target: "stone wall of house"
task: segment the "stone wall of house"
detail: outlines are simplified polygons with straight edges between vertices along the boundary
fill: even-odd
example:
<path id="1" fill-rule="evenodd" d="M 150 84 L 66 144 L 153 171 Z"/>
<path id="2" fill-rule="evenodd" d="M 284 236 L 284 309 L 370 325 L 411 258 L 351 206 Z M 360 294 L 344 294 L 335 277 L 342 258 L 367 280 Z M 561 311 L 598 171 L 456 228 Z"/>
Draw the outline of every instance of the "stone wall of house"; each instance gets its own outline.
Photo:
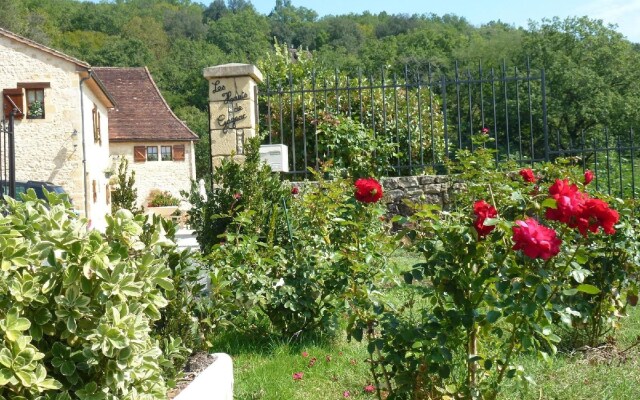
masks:
<path id="1" fill-rule="evenodd" d="M 411 214 L 411 208 L 403 201 L 408 200 L 415 203 L 421 203 L 436 204 L 446 209 L 449 204 L 452 191 L 458 189 L 459 184 L 451 183 L 448 176 L 438 176 L 427 175 L 423 176 L 389 177 L 382 180 L 383 188 L 385 192 L 383 200 L 386 204 L 390 214 L 407 216 Z"/>
<path id="2" fill-rule="evenodd" d="M 94 95 L 88 87 L 84 84 L 84 127 L 81 109 L 80 78 L 76 64 L 0 35 L 0 90 L 17 88 L 18 83 L 37 83 L 45 82 L 50 86 L 44 89 L 44 108 L 45 118 L 16 120 L 15 127 L 16 166 L 16 179 L 20 181 L 34 180 L 52 182 L 62 186 L 70 195 L 77 210 L 85 211 L 85 181 L 89 196 L 87 217 L 93 221 L 95 227 L 104 227 L 104 214 L 109 211 L 106 196 L 107 181 L 103 171 L 108 165 L 108 123 L 106 108 Z M 102 114 L 101 123 L 104 140 L 100 143 L 94 143 L 92 109 L 95 102 Z M 83 132 L 86 138 L 85 143 L 87 166 L 87 177 L 83 176 L 83 153 L 82 136 Z M 93 182 L 95 182 L 95 197 L 93 193 Z"/>
<path id="3" fill-rule="evenodd" d="M 111 142 L 111 155 L 114 171 L 117 172 L 118 158 L 125 157 L 129 163 L 129 171 L 135 171 L 135 185 L 138 195 L 137 206 L 146 206 L 150 192 L 154 190 L 168 191 L 177 198 L 181 198 L 180 192 L 189 190 L 191 186 L 191 180 L 195 178 L 195 155 L 193 142 Z M 160 156 L 158 161 L 134 162 L 134 146 L 157 146 L 159 155 L 161 146 L 172 146 L 175 145 L 185 145 L 185 161 L 162 161 Z"/>

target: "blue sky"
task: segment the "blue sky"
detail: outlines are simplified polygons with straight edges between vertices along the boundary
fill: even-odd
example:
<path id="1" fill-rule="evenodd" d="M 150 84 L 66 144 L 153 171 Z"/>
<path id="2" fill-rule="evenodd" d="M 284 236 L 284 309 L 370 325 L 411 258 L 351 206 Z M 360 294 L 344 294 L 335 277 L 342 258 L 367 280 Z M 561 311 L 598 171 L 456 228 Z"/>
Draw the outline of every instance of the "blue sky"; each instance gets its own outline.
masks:
<path id="1" fill-rule="evenodd" d="M 373 13 L 384 11 L 391 13 L 434 13 L 438 15 L 449 13 L 464 17 L 473 24 L 478 25 L 497 19 L 516 26 L 527 26 L 528 20 L 539 21 L 543 18 L 577 16 L 587 16 L 597 19 L 602 19 L 605 23 L 618 24 L 618 31 L 634 42 L 640 42 L 640 0 L 537 0 L 533 1 L 511 0 L 395 0 L 292 0 L 293 6 L 302 6 L 313 9 L 320 15 L 355 13 L 360 13 L 367 10 Z M 267 14 L 273 9 L 276 0 L 251 0 L 259 12 Z M 200 0 L 200 2 L 208 5 L 210 0 Z"/>

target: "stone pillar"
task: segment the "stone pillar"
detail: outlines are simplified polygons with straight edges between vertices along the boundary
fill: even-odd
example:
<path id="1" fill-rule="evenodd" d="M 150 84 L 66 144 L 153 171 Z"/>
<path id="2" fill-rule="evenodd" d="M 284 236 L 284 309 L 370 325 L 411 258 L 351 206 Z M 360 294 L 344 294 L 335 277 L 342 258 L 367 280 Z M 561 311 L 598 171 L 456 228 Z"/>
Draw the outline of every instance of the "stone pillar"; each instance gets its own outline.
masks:
<path id="1" fill-rule="evenodd" d="M 255 65 L 233 63 L 205 68 L 202 73 L 209 83 L 209 97 L 211 152 L 213 166 L 219 166 L 222 160 L 226 157 L 232 156 L 239 161 L 244 160 L 244 141 L 256 135 L 258 128 L 258 114 L 257 85 L 263 81 L 262 74 Z"/>

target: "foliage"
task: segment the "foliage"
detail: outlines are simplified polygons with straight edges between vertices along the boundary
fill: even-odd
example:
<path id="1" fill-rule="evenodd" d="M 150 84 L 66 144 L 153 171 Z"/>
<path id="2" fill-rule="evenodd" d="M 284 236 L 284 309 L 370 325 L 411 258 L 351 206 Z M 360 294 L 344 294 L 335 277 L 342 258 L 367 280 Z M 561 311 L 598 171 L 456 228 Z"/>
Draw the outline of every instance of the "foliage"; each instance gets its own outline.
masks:
<path id="1" fill-rule="evenodd" d="M 345 146 L 345 142 L 360 148 L 368 146 L 368 151 L 377 145 L 373 160 L 367 160 L 367 169 L 375 165 L 373 173 L 387 172 L 390 165 L 400 167 L 402 173 L 409 172 L 409 166 L 425 159 L 430 159 L 435 163 L 443 162 L 445 154 L 444 123 L 437 96 L 424 87 L 419 90 L 416 85 L 398 82 L 396 78 L 385 77 L 386 70 L 378 77 L 346 74 L 326 67 L 299 48 L 295 53 L 298 59 L 292 60 L 288 47 L 276 43 L 275 54 L 270 55 L 259 65 L 268 78 L 261 92 L 266 94 L 261 105 L 260 115 L 263 119 L 260 124 L 271 143 L 282 143 L 295 148 L 291 162 L 293 166 L 318 164 L 335 152 L 337 163 L 359 164 L 346 158 L 356 155 L 355 149 Z M 361 164 L 367 154 L 357 154 Z"/>
<path id="2" fill-rule="evenodd" d="M 249 230 L 260 236 L 264 235 L 273 204 L 278 204 L 289 190 L 280 180 L 279 176 L 271 171 L 270 167 L 262 162 L 259 155 L 260 137 L 248 139 L 245 149 L 244 162 L 238 163 L 234 156 L 224 159 L 220 165 L 214 168 L 211 180 L 213 187 L 207 187 L 203 197 L 197 184 L 193 181 L 191 191 L 183 194 L 193 206 L 188 212 L 190 223 L 194 230 L 198 241 L 204 254 L 209 254 L 214 245 L 224 240 L 220 235 L 224 234 L 234 217 L 243 210 L 252 210 L 253 223 Z"/>
<path id="3" fill-rule="evenodd" d="M 161 229 L 156 229 L 146 245 L 141 241 L 142 223 L 133 219 L 129 211 L 122 209 L 107 218 L 107 235 L 94 231 L 86 232 L 86 221 L 78 219 L 55 194 L 48 194 L 49 205 L 37 199 L 34 191 L 30 190 L 21 202 L 6 198 L 0 224 L 0 240 L 2 244 L 2 284 L 0 288 L 1 316 L 0 361 L 2 365 L 0 398 L 23 399 L 165 399 L 166 391 L 161 365 L 165 360 L 157 342 L 150 337 L 151 326 L 167 303 L 162 290 L 172 290 L 171 270 L 163 263 L 162 254 L 169 244 Z"/>
<path id="4" fill-rule="evenodd" d="M 235 299 L 240 308 L 239 314 L 258 322 L 264 314 L 276 330 L 287 336 L 315 330 L 326 331 L 334 329 L 338 311 L 346 311 L 345 306 L 354 304 L 386 270 L 386 258 L 384 254 L 385 234 L 380 218 L 384 209 L 378 204 L 357 203 L 353 195 L 353 182 L 349 179 L 337 179 L 326 181 L 319 176 L 316 183 L 307 186 L 297 194 L 289 194 L 279 203 L 273 203 L 268 230 L 256 234 L 251 228 L 255 225 L 254 212 L 250 207 L 236 215 L 224 236 L 225 242 L 216 246 L 209 257 L 213 272 L 223 277 L 227 290 L 235 294 Z M 278 220 L 285 220 L 287 225 L 277 224 Z"/>
<path id="5" fill-rule="evenodd" d="M 384 176 L 391 170 L 390 163 L 396 146 L 383 136 L 376 136 L 372 130 L 366 128 L 361 124 L 348 117 L 334 116 L 326 114 L 317 122 L 318 145 L 320 154 L 324 153 L 324 158 L 329 160 L 337 170 L 345 170 L 351 177 Z"/>
<path id="6" fill-rule="evenodd" d="M 154 324 L 153 336 L 157 339 L 165 357 L 162 367 L 168 386 L 174 386 L 176 378 L 180 377 L 188 356 L 194 352 L 206 350 L 205 334 L 208 332 L 210 324 L 206 322 L 211 311 L 203 293 L 205 287 L 198 256 L 189 249 L 178 250 L 175 244 L 176 225 L 171 221 L 156 215 L 145 216 L 143 228 L 144 232 L 141 239 L 145 245 L 149 245 L 156 231 L 161 229 L 167 238 L 174 243 L 163 250 L 162 257 L 163 261 L 171 271 L 172 288 L 162 291 L 168 302 L 167 306 L 161 310 L 160 317 Z"/>
<path id="7" fill-rule="evenodd" d="M 135 171 L 131 171 L 131 175 L 128 175 L 128 160 L 124 157 L 119 160 L 117 175 L 113 178 L 115 187 L 111 191 L 112 210 L 116 211 L 121 209 L 125 209 L 133 213 L 139 212 L 136 204 L 137 202 L 137 190 L 135 187 Z"/>
<path id="8" fill-rule="evenodd" d="M 491 139 L 481 134 L 475 137 L 476 152 L 462 151 L 458 154 L 460 164 L 454 165 L 466 187 L 457 197 L 455 210 L 441 212 L 434 206 L 424 206 L 410 219 L 411 223 L 404 233 L 413 240 L 412 250 L 424 252 L 424 260 L 403 276 L 406 283 L 412 285 L 424 280 L 407 302 L 398 306 L 374 298 L 369 307 L 359 310 L 359 318 L 349 331 L 357 339 L 367 337 L 373 362 L 372 371 L 379 386 L 382 379 L 390 389 L 389 399 L 462 397 L 495 399 L 506 378 L 530 379 L 514 360 L 519 353 L 533 353 L 544 359 L 553 354 L 560 339 L 557 324 L 582 329 L 585 325 L 610 326 L 625 309 L 619 294 L 638 291 L 632 281 L 638 270 L 638 244 L 634 236 L 628 236 L 637 224 L 624 209 L 620 209 L 622 220 L 611 237 L 603 232 L 578 231 L 579 223 L 601 223 L 600 217 L 590 216 L 583 220 L 573 219 L 560 223 L 554 215 L 566 211 L 566 198 L 552 196 L 558 179 L 569 177 L 570 182 L 581 182 L 576 173 L 553 165 L 546 165 L 537 170 L 536 183 L 526 182 L 527 173 L 513 174 L 493 168 L 493 151 L 483 148 Z M 575 185 L 574 201 L 587 201 L 580 189 Z M 607 213 L 617 218 L 617 212 L 607 209 Z M 596 330 L 590 337 L 604 333 Z"/>
<path id="9" fill-rule="evenodd" d="M 147 205 L 149 207 L 176 206 L 180 204 L 180 199 L 175 197 L 168 191 L 152 190 L 149 195 L 149 201 Z"/>

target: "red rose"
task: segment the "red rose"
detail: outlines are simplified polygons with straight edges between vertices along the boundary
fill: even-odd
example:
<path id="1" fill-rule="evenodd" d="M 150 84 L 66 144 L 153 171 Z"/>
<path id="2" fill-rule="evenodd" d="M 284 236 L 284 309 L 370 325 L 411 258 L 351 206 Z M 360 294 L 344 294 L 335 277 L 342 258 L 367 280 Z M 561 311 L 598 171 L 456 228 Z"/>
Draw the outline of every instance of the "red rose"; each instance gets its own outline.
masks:
<path id="1" fill-rule="evenodd" d="M 585 206 L 579 222 L 578 228 L 582 234 L 586 236 L 587 232 L 587 229 L 596 234 L 601 227 L 606 234 L 614 234 L 615 232 L 614 226 L 619 220 L 619 215 L 617 211 L 610 209 L 607 203 L 598 199 L 588 199 L 585 204 Z"/>
<path id="2" fill-rule="evenodd" d="M 485 127 L 484 126 L 481 130 L 481 133 L 487 135 L 488 135 L 490 131 L 489 128 Z"/>
<path id="3" fill-rule="evenodd" d="M 355 186 L 356 190 L 355 195 L 356 200 L 366 203 L 374 203 L 378 201 L 382 198 L 383 194 L 383 190 L 379 182 L 373 178 L 361 178 L 355 181 Z"/>
<path id="4" fill-rule="evenodd" d="M 513 250 L 523 250 L 524 254 L 531 258 L 541 258 L 546 260 L 558 254 L 562 240 L 558 239 L 554 230 L 541 225 L 534 218 L 529 218 L 524 221 L 518 220 L 516 222 L 517 226 L 513 226 L 513 239 L 514 243 Z"/>
<path id="5" fill-rule="evenodd" d="M 496 226 L 487 226 L 483 224 L 487 218 L 495 218 L 497 215 L 497 211 L 494 207 L 483 200 L 479 200 L 474 203 L 473 210 L 476 218 L 474 222 L 474 227 L 478 233 L 479 237 L 483 237 L 489 234 Z"/>
<path id="6" fill-rule="evenodd" d="M 297 186 L 293 186 L 291 189 L 291 194 L 293 195 L 297 195 L 299 192 L 299 188 Z"/>
<path id="7" fill-rule="evenodd" d="M 561 180 L 557 179 L 555 183 L 549 188 L 550 197 L 556 200 L 556 209 L 546 208 L 546 218 L 564 223 L 573 228 L 578 227 L 578 219 L 582 214 L 586 200 L 589 199 L 587 195 L 579 191 L 575 184 L 570 184 L 567 179 Z"/>
<path id="8" fill-rule="evenodd" d="M 594 174 L 592 171 L 588 170 L 587 169 L 584 173 L 584 185 L 588 185 L 594 178 Z"/>
<path id="9" fill-rule="evenodd" d="M 534 183 L 536 182 L 536 179 L 532 170 L 528 168 L 524 169 L 521 169 L 519 173 L 522 177 L 525 182 Z"/>

